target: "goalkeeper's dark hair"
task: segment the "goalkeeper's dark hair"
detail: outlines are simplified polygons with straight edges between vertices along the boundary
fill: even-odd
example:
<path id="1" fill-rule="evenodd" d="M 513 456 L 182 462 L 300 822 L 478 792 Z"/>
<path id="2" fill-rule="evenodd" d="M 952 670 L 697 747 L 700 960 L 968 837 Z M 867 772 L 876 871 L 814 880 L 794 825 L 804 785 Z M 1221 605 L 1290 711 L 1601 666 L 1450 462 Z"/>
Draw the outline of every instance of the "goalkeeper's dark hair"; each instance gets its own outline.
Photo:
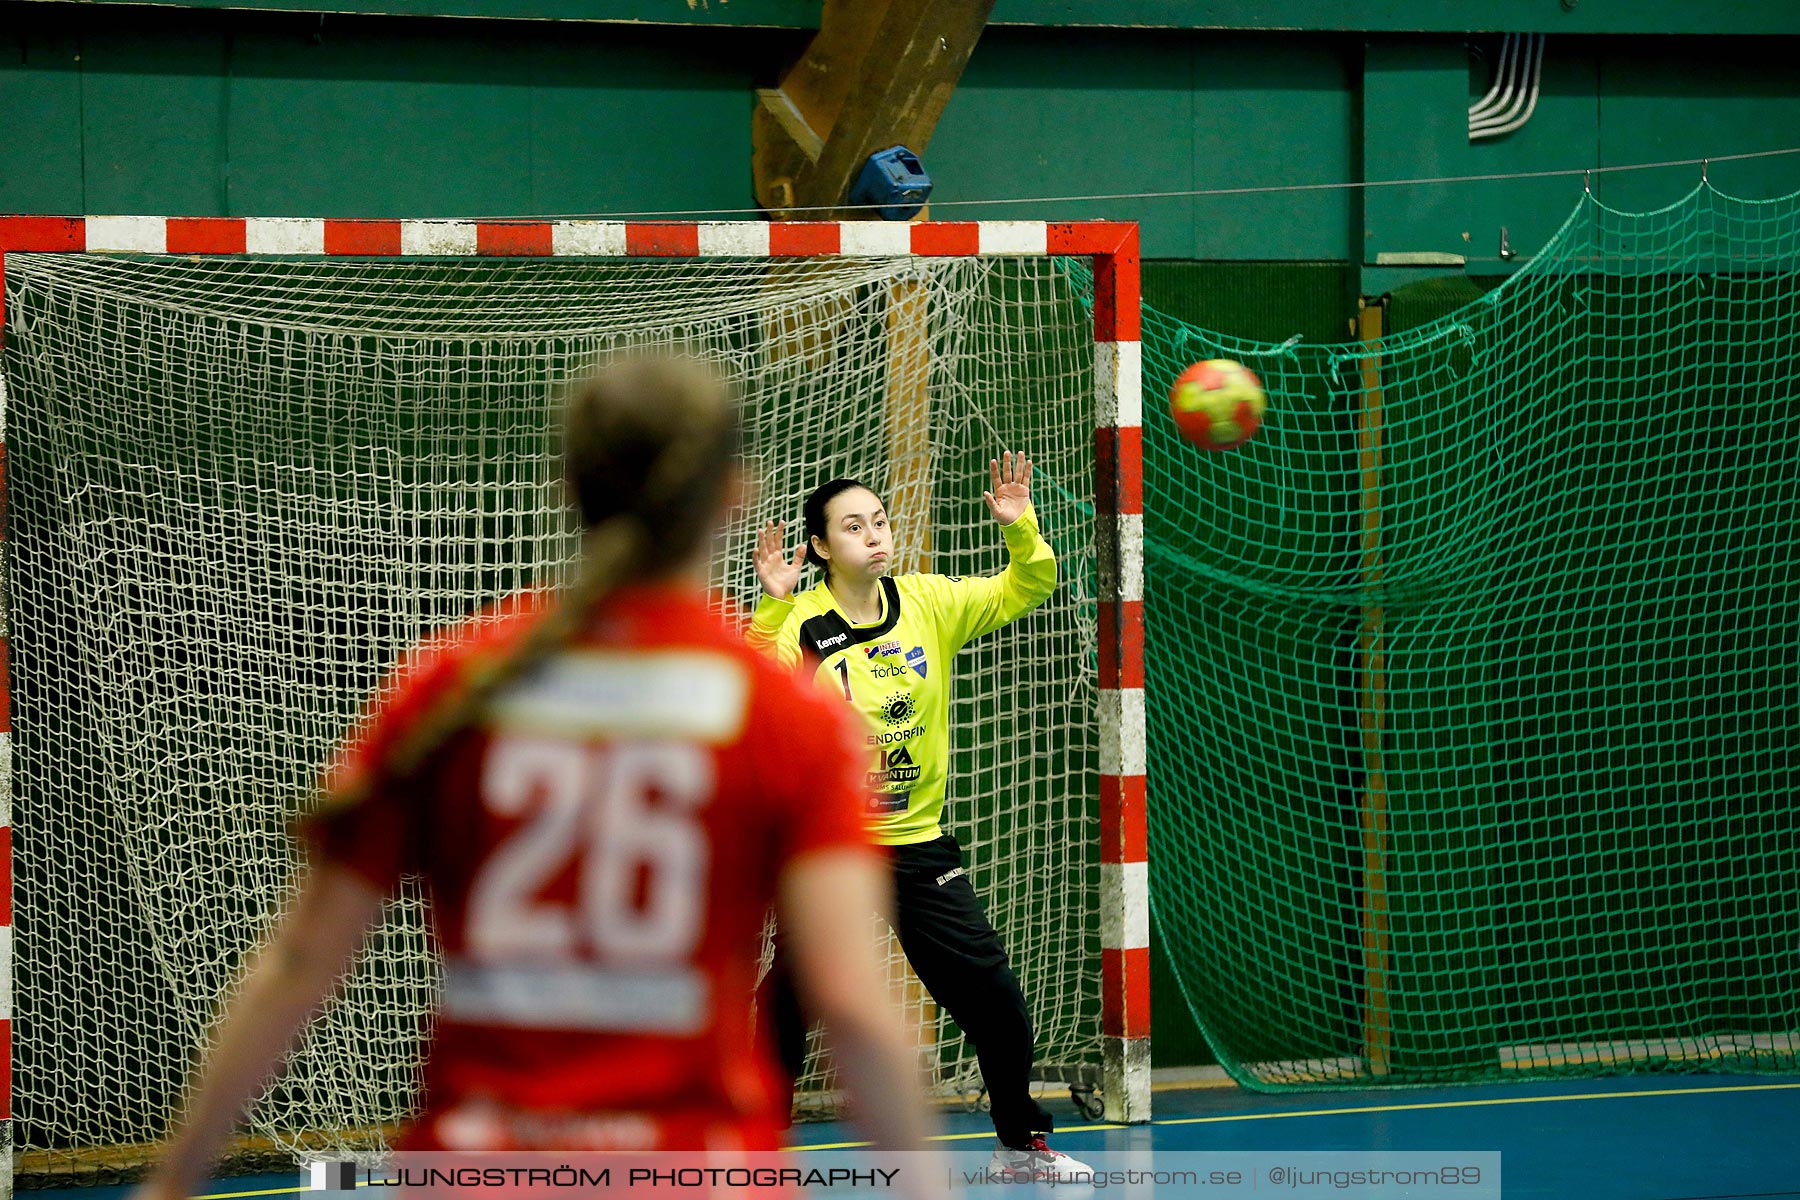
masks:
<path id="1" fill-rule="evenodd" d="M 857 488 L 868 491 L 880 501 L 879 493 L 861 481 L 849 478 L 840 478 L 828 481 L 814 489 L 805 500 L 803 508 L 804 525 L 806 537 L 806 560 L 829 574 L 829 563 L 814 549 L 813 538 L 828 542 L 826 509 L 830 501 L 846 491 Z"/>
<path id="2" fill-rule="evenodd" d="M 685 563 L 710 535 L 740 441 L 738 408 L 720 372 L 697 358 L 665 354 L 622 357 L 572 387 L 566 402 L 563 435 L 564 483 L 586 529 L 575 575 L 548 610 L 508 652 L 479 663 L 396 744 L 382 765 L 382 776 L 390 780 L 414 777 L 450 739 L 474 722 L 498 690 L 568 645 L 589 623 L 597 607 L 620 585 L 664 572 L 672 564 Z"/>

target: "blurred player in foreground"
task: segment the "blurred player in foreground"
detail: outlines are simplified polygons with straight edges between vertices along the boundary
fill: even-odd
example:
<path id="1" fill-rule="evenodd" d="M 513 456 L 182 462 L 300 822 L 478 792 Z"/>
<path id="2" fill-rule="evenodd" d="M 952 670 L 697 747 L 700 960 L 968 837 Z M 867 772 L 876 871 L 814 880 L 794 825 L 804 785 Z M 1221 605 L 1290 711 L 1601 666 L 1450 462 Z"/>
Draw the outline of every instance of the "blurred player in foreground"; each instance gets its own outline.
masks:
<path id="1" fill-rule="evenodd" d="M 142 1196 L 185 1197 L 201 1182 L 240 1113 L 342 975 L 402 874 L 422 875 L 445 959 L 445 988 L 424 1073 L 424 1111 L 398 1143 L 406 1150 L 774 1150 L 788 1117 L 780 1068 L 749 1008 L 765 911 L 775 901 L 807 1004 L 825 1021 L 866 1130 L 882 1149 L 920 1148 L 929 1125 L 913 1053 L 891 1006 L 867 918 L 890 905 L 888 872 L 863 833 L 865 753 L 853 716 L 729 633 L 707 607 L 704 580 L 716 533 L 740 495 L 737 412 L 718 376 L 692 359 L 647 357 L 622 360 L 574 389 L 566 412 L 566 484 L 587 529 L 577 578 L 561 593 L 530 591 L 503 600 L 489 616 L 421 647 L 396 674 L 329 774 L 323 809 L 300 826 L 312 860 L 292 910 L 242 980 L 187 1105 L 183 1122 Z"/>

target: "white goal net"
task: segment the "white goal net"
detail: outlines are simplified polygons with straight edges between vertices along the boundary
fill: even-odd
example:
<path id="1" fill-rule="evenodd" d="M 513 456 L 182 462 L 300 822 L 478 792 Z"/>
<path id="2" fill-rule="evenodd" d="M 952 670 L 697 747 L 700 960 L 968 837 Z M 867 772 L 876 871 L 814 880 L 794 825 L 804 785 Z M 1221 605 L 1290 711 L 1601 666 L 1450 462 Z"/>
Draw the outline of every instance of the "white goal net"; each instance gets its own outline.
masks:
<path id="1" fill-rule="evenodd" d="M 714 566 L 721 592 L 751 603 L 753 529 L 768 517 L 798 525 L 803 494 L 830 476 L 858 476 L 885 492 L 905 566 L 966 575 L 1000 569 L 1004 546 L 980 500 L 987 460 L 1007 448 L 1031 452 L 1041 524 L 1062 562 L 1062 584 L 1045 608 L 964 652 L 951 719 L 956 752 L 947 818 L 1012 955 L 1036 1025 L 1040 1063 L 1055 1079 L 1096 1078 L 1100 1057 L 1092 319 L 1069 277 L 1050 258 L 644 261 L 248 259 L 14 254 L 6 260 L 6 430 L 16 838 L 15 1157 L 25 1177 L 131 1165 L 165 1130 L 178 1087 L 242 961 L 287 902 L 296 861 L 286 824 L 308 805 L 321 765 L 385 670 L 410 643 L 497 595 L 557 574 L 576 546 L 559 494 L 552 443 L 561 387 L 612 348 L 680 344 L 723 358 L 747 399 L 748 458 L 761 490 Z M 411 1111 L 436 974 L 417 891 L 399 895 L 351 979 L 256 1106 L 245 1145 L 271 1154 L 375 1148 Z M 945 1095 L 975 1096 L 980 1078 L 957 1030 L 907 981 L 894 951 L 895 987 L 919 1025 L 920 1049 Z M 815 1059 L 801 1090 L 815 1109 L 830 1099 L 830 1075 Z"/>

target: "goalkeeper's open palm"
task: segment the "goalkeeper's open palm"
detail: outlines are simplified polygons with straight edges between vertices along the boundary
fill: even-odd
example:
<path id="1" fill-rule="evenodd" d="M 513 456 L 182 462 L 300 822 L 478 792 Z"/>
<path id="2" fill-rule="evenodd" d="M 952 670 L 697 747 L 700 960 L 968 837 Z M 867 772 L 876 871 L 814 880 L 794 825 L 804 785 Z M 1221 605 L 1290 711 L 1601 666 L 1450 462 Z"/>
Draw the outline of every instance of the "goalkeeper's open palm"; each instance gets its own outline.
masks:
<path id="1" fill-rule="evenodd" d="M 1030 505 L 1029 483 L 1032 472 L 1032 463 L 1025 454 L 1006 451 L 1000 461 L 990 460 L 992 483 L 990 491 L 984 491 L 983 499 L 994 518 L 1003 525 L 1013 524 Z"/>
<path id="2" fill-rule="evenodd" d="M 803 539 L 790 560 L 783 543 L 785 528 L 785 522 L 770 521 L 759 531 L 753 566 L 766 594 L 777 599 L 784 599 L 791 595 L 798 583 L 806 555 L 807 543 Z"/>

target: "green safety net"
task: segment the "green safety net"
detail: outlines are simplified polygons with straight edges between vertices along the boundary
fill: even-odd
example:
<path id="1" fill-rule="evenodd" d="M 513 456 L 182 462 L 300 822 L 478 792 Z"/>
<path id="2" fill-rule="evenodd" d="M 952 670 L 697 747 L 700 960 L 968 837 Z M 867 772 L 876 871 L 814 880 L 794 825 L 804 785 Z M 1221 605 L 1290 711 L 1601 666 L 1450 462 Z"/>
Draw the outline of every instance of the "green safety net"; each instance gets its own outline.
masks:
<path id="1" fill-rule="evenodd" d="M 1372 342 L 1263 344 L 1216 335 L 1148 309 L 1143 316 L 1152 893 L 1158 931 L 1195 1019 L 1231 1076 L 1250 1088 L 1433 1083 L 1619 1071 L 1793 1071 L 1800 1051 L 1800 695 L 1800 196 L 1745 202 L 1703 187 L 1665 211 L 1616 213 L 1588 196 L 1531 264 L 1469 304 Z M 1163 398 L 1182 366 L 1212 356 L 1240 360 L 1264 378 L 1271 404 L 1259 437 L 1236 452 L 1206 453 L 1179 439 Z"/>

